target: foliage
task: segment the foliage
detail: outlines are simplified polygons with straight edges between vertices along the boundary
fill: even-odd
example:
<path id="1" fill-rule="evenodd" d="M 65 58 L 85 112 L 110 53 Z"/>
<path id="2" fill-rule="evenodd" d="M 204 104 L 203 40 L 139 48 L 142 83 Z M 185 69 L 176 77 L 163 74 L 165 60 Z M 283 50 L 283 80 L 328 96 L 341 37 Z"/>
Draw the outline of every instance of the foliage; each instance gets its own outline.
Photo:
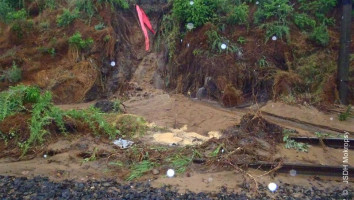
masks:
<path id="1" fill-rule="evenodd" d="M 11 29 L 12 34 L 17 35 L 15 36 L 19 39 L 22 39 L 23 37 L 24 36 L 33 29 L 34 22 L 31 20 L 16 20 L 12 25 L 10 31 Z"/>
<path id="2" fill-rule="evenodd" d="M 315 132 L 316 137 L 322 139 L 326 138 L 330 136 L 330 134 L 326 133 L 319 132 Z"/>
<path id="3" fill-rule="evenodd" d="M 14 11 L 14 8 L 9 5 L 6 0 L 0 0 L 0 19 L 5 22 L 6 22 L 8 13 L 10 13 Z"/>
<path id="4" fill-rule="evenodd" d="M 62 27 L 70 25 L 73 21 L 79 17 L 79 10 L 77 9 L 72 10 L 74 11 L 67 10 L 69 9 L 64 9 L 62 15 L 59 15 L 57 18 L 57 23 L 59 27 Z"/>
<path id="5" fill-rule="evenodd" d="M 165 41 L 166 41 L 169 53 L 169 58 L 171 58 L 174 56 L 176 49 L 176 41 L 179 39 L 180 35 L 180 28 L 178 20 L 171 15 L 164 15 L 162 19 L 161 28 L 161 34 Z"/>
<path id="6" fill-rule="evenodd" d="M 127 114 L 125 115 L 118 116 L 118 119 L 112 124 L 117 127 L 118 127 L 121 132 L 122 135 L 129 137 L 133 137 L 136 135 L 141 136 L 145 134 L 148 128 L 147 125 L 147 123 L 143 117 L 132 115 Z"/>
<path id="7" fill-rule="evenodd" d="M 257 10 L 254 15 L 254 20 L 257 25 L 265 20 L 271 19 L 274 19 L 282 23 L 286 23 L 287 19 L 287 17 L 292 13 L 293 9 L 292 5 L 289 4 L 289 0 L 263 0 L 265 1 L 260 1 L 260 3 Z"/>
<path id="8" fill-rule="evenodd" d="M 325 77 L 336 72 L 337 64 L 335 60 L 331 56 L 334 52 L 318 52 L 307 56 L 303 56 L 296 61 L 296 72 L 301 78 L 302 76 L 303 87 L 300 92 L 307 92 L 312 93 L 318 91 L 316 90 L 322 91 L 323 84 L 325 80 Z"/>
<path id="9" fill-rule="evenodd" d="M 95 8 L 94 4 L 92 0 L 76 0 L 75 3 L 76 9 L 77 9 L 85 15 L 87 15 L 89 23 L 90 25 L 91 19 L 94 15 L 96 11 L 96 6 Z"/>
<path id="10" fill-rule="evenodd" d="M 99 3 L 103 3 L 111 5 L 112 7 L 117 6 L 118 8 L 127 9 L 129 8 L 129 2 L 128 4 L 127 0 L 98 0 Z"/>
<path id="11" fill-rule="evenodd" d="M 241 44 L 241 45 L 246 43 L 248 41 L 242 36 L 240 36 L 237 41 L 237 42 Z"/>
<path id="12" fill-rule="evenodd" d="M 220 36 L 216 30 L 210 30 L 204 33 L 206 34 L 208 38 L 207 41 L 212 52 L 222 53 L 223 52 L 227 53 L 232 52 L 237 52 L 241 51 L 239 47 L 232 43 L 230 43 L 228 39 Z M 226 49 L 222 49 L 221 47 L 223 43 L 224 44 L 227 45 Z"/>
<path id="13" fill-rule="evenodd" d="M 45 53 L 51 55 L 53 58 L 55 55 L 55 48 L 41 47 L 38 48 L 38 49 L 41 53 Z"/>
<path id="14" fill-rule="evenodd" d="M 132 171 L 126 180 L 129 181 L 131 181 L 142 176 L 145 173 L 153 169 L 155 163 L 148 160 L 143 160 L 142 162 L 135 164 L 132 167 Z"/>
<path id="15" fill-rule="evenodd" d="M 30 94 L 31 96 L 30 88 L 32 87 L 22 86 L 24 85 L 19 85 L 14 87 L 10 87 L 8 91 L 1 92 L 0 95 L 0 121 L 4 120 L 6 117 L 14 114 L 24 109 L 23 105 L 26 101 L 26 94 Z"/>
<path id="16" fill-rule="evenodd" d="M 178 153 L 168 158 L 167 157 L 166 161 L 171 163 L 172 167 L 179 173 L 183 173 L 186 169 L 187 166 L 191 163 L 192 159 L 193 158 L 182 155 Z"/>
<path id="17" fill-rule="evenodd" d="M 323 24 L 322 25 L 315 27 L 313 31 L 310 36 L 310 39 L 316 43 L 317 44 L 323 46 L 327 46 L 329 42 L 329 38 L 330 39 L 327 27 Z"/>
<path id="18" fill-rule="evenodd" d="M 217 157 L 222 149 L 224 149 L 224 144 L 219 144 L 217 148 L 209 154 L 211 155 L 209 156 L 213 157 Z"/>
<path id="19" fill-rule="evenodd" d="M 262 58 L 258 60 L 258 64 L 260 68 L 263 68 L 269 66 L 269 63 L 267 61 L 265 56 L 262 56 Z"/>
<path id="20" fill-rule="evenodd" d="M 45 3 L 45 8 L 49 8 L 49 9 L 53 10 L 57 8 L 56 0 L 46 0 Z"/>
<path id="21" fill-rule="evenodd" d="M 315 20 L 310 18 L 306 13 L 302 13 L 300 14 L 295 14 L 294 17 L 294 22 L 298 27 L 299 29 L 304 30 L 312 29 L 316 26 L 316 22 Z"/>
<path id="22" fill-rule="evenodd" d="M 218 0 L 194 0 L 194 4 L 190 6 L 190 1 L 188 0 L 176 0 L 174 1 L 173 2 L 173 7 L 172 12 L 174 17 L 176 17 L 179 21 L 179 22 L 183 24 L 188 23 L 193 23 L 194 27 L 198 27 L 206 23 L 206 22 L 210 22 L 217 17 Z"/>
<path id="23" fill-rule="evenodd" d="M 40 144 L 44 142 L 44 136 L 50 132 L 44 128 L 54 121 L 62 132 L 65 132 L 65 128 L 63 118 L 63 111 L 53 106 L 51 102 L 52 96 L 50 92 L 46 92 L 40 96 L 38 102 L 32 106 L 32 116 L 30 122 L 30 136 L 22 145 L 22 151 L 23 149 L 22 155 L 25 155 L 31 146 L 35 144 L 40 143 Z"/>
<path id="24" fill-rule="evenodd" d="M 292 148 L 298 151 L 307 152 L 308 152 L 308 145 L 304 143 L 298 142 L 292 139 L 290 139 L 290 135 L 295 132 L 293 130 L 285 129 L 284 129 L 283 133 L 284 135 L 283 140 L 286 144 L 285 143 L 285 148 L 289 149 Z"/>
<path id="25" fill-rule="evenodd" d="M 326 15 L 329 11 L 333 9 L 337 4 L 337 0 L 299 0 L 300 6 L 300 10 L 304 10 L 303 11 L 312 15 L 313 14 L 319 23 L 329 25 L 334 24 L 334 19 L 332 18 L 327 18 Z"/>
<path id="26" fill-rule="evenodd" d="M 77 111 L 79 110 L 72 110 L 67 112 L 66 115 L 71 118 L 83 121 L 88 125 L 95 135 L 97 135 L 101 132 L 103 132 L 108 135 L 110 139 L 112 139 L 116 137 L 116 136 L 120 134 L 120 131 L 118 130 L 104 119 L 104 113 L 102 113 L 99 109 L 92 107 L 88 108 L 90 109 L 83 110 Z"/>
<path id="27" fill-rule="evenodd" d="M 98 149 L 99 148 L 95 147 L 90 157 L 84 159 L 83 162 L 89 162 L 94 161 L 98 158 L 96 156 Z"/>
<path id="28" fill-rule="evenodd" d="M 100 24 L 95 25 L 94 29 L 95 27 L 95 30 L 103 30 L 105 27 L 104 23 L 98 23 Z"/>
<path id="29" fill-rule="evenodd" d="M 17 20 L 23 20 L 27 19 L 27 11 L 24 9 L 20 9 L 22 10 L 14 11 L 7 13 L 6 18 L 6 22 L 9 23 L 10 23 Z"/>
<path id="30" fill-rule="evenodd" d="M 15 62 L 13 62 L 12 67 L 6 71 L 5 72 L 5 78 L 11 83 L 15 83 L 19 82 L 22 78 L 22 70 L 19 68 L 18 67 Z"/>
<path id="31" fill-rule="evenodd" d="M 75 47 L 76 48 L 81 50 L 86 49 L 93 45 L 94 42 L 92 38 L 86 39 L 87 40 L 82 39 L 81 33 L 79 32 L 77 32 L 69 38 L 69 41 L 68 39 L 70 45 Z"/>
<path id="32" fill-rule="evenodd" d="M 249 13 L 249 6 L 247 4 L 243 3 L 243 4 L 236 6 L 231 14 L 228 19 L 228 22 L 231 24 L 237 24 L 241 25 L 242 24 L 246 24 L 247 22 L 248 17 Z"/>
<path id="33" fill-rule="evenodd" d="M 314 13 L 318 13 L 325 14 L 335 7 L 337 3 L 337 0 L 298 0 L 300 4 L 300 9 L 307 11 L 314 14 Z"/>
<path id="34" fill-rule="evenodd" d="M 277 37 L 282 39 L 284 35 L 289 41 L 290 37 L 290 30 L 288 26 L 284 24 L 278 22 L 274 22 L 272 23 L 265 23 L 260 26 L 262 28 L 266 30 L 266 42 L 273 36 L 277 36 Z"/>
<path id="35" fill-rule="evenodd" d="M 94 108 L 91 108 L 87 110 L 79 110 L 63 111 L 56 107 L 52 103 L 52 95 L 48 91 L 41 95 L 40 90 L 36 87 L 20 85 L 12 87 L 8 90 L 0 93 L 0 121 L 4 120 L 6 117 L 22 111 L 30 112 L 32 117 L 29 122 L 30 135 L 27 140 L 18 144 L 22 149 L 22 155 L 26 154 L 31 147 L 36 144 L 41 144 L 44 140 L 44 136 L 48 134 L 47 125 L 54 123 L 58 127 L 61 133 L 66 133 L 64 118 L 71 118 L 80 120 L 89 125 L 93 132 L 97 134 L 102 132 L 106 134 L 111 138 L 115 138 L 120 132 L 105 120 L 103 114 L 98 110 Z M 28 110 L 23 106 L 27 103 L 32 103 L 32 109 Z"/>
<path id="36" fill-rule="evenodd" d="M 340 121 L 344 121 L 348 119 L 350 116 L 351 118 L 352 113 L 351 115 L 351 106 L 349 105 L 346 110 L 345 112 L 339 114 L 338 116 Z"/>

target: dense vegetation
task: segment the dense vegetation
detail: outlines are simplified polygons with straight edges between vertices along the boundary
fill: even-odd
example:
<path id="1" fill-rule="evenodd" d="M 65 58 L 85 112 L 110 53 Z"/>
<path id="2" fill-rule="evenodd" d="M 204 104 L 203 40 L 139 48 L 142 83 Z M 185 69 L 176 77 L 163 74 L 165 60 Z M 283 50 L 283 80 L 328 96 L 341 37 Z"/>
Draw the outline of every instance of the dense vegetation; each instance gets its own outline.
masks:
<path id="1" fill-rule="evenodd" d="M 31 119 L 27 122 L 29 127 L 30 133 L 29 137 L 24 141 L 17 141 L 19 146 L 22 150 L 22 155 L 26 154 L 33 145 L 37 145 L 43 143 L 47 134 L 51 134 L 47 127 L 54 122 L 61 134 L 66 134 L 67 130 L 65 126 L 65 121 L 69 119 L 80 120 L 87 124 L 95 135 L 106 134 L 112 139 L 116 137 L 121 132 L 111 124 L 107 122 L 103 116 L 104 114 L 97 109 L 93 107 L 87 110 L 76 110 L 64 111 L 53 105 L 52 101 L 52 94 L 48 91 L 41 93 L 39 88 L 30 86 L 18 85 L 19 86 L 12 87 L 8 90 L 0 93 L 0 122 L 4 120 L 7 117 L 21 113 L 27 113 L 31 115 Z M 11 133 L 0 133 L 0 140 L 4 140 L 6 144 L 13 136 L 18 134 L 15 126 Z"/>

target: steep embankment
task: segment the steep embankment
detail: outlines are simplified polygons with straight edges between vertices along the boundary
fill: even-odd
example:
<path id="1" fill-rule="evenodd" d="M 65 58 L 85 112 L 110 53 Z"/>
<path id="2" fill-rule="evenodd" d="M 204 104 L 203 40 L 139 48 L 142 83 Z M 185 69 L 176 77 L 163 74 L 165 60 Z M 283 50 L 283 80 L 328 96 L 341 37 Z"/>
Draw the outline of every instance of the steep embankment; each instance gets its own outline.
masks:
<path id="1" fill-rule="evenodd" d="M 144 47 L 144 38 L 133 6 L 129 9 L 122 9 L 118 5 L 114 7 L 107 3 L 101 3 L 94 1 L 85 6 L 93 10 L 94 15 L 88 16 L 88 11 L 83 8 L 77 7 L 81 1 L 70 3 L 63 1 L 55 2 L 55 9 L 48 8 L 46 2 L 36 1 L 24 6 L 29 14 L 6 24 L 1 23 L 0 44 L 0 61 L 2 80 L 0 84 L 0 90 L 4 90 L 20 81 L 25 84 L 37 85 L 42 89 L 53 91 L 55 103 L 77 103 L 87 100 L 92 100 L 109 96 L 119 90 L 123 91 L 126 87 L 126 83 L 131 77 L 140 62 L 146 54 Z M 150 16 L 155 29 L 163 4 L 155 3 L 153 7 L 150 6 Z M 22 71 L 22 80 L 19 74 L 21 80 L 12 80 L 6 75 L 13 72 L 14 64 Z M 115 61 L 117 65 L 111 66 L 111 61 Z"/>

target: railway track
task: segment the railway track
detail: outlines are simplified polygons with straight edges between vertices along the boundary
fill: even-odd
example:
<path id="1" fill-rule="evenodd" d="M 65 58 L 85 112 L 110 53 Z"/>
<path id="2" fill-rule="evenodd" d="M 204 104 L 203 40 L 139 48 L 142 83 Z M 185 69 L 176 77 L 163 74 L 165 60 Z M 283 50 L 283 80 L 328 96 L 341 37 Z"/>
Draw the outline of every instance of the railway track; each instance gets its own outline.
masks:
<path id="1" fill-rule="evenodd" d="M 294 176 L 297 175 L 316 175 L 321 176 L 342 177 L 343 175 L 343 166 L 337 166 L 319 165 L 315 165 L 299 163 L 283 163 L 279 168 L 278 163 L 264 162 L 258 162 L 248 165 L 248 166 L 255 169 L 260 169 L 269 171 L 277 167 L 278 168 L 275 172 L 282 173 L 286 173 L 290 174 L 295 173 Z M 353 174 L 354 172 L 354 167 L 349 167 L 349 166 L 345 169 L 347 169 L 349 174 Z M 354 182 L 354 180 L 349 180 L 350 182 Z"/>

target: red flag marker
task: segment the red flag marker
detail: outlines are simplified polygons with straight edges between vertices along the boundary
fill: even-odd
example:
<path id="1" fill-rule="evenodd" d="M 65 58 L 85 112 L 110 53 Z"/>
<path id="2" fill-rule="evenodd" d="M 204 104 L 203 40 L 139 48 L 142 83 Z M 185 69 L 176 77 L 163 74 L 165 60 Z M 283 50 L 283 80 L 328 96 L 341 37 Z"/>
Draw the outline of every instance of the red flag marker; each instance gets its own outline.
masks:
<path id="1" fill-rule="evenodd" d="M 154 35 L 155 33 L 155 31 L 153 29 L 149 19 L 143 10 L 137 5 L 136 4 L 136 8 L 138 15 L 141 27 L 145 37 L 145 41 L 146 51 L 150 50 L 149 49 L 149 38 L 147 30 L 145 26 L 145 24 Z"/>

